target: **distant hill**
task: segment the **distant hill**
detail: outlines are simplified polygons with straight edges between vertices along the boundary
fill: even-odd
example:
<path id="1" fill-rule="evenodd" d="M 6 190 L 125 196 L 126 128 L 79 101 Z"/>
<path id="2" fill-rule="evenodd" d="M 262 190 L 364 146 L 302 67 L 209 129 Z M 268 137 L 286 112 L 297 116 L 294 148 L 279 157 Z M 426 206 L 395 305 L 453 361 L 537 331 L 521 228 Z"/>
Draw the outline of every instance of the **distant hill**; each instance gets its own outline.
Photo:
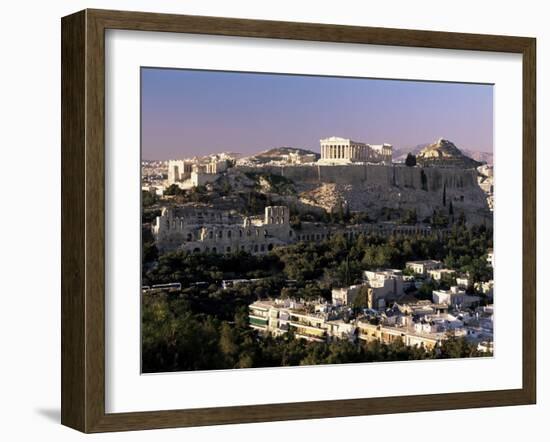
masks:
<path id="1" fill-rule="evenodd" d="M 409 152 L 416 156 L 421 150 L 430 144 L 431 143 L 422 143 L 424 144 L 420 144 L 406 148 L 396 149 L 393 150 L 393 161 L 396 162 L 404 162 Z"/>
<path id="2" fill-rule="evenodd" d="M 493 153 L 488 152 L 476 151 L 468 150 L 463 148 L 462 152 L 469 157 L 473 159 L 482 163 L 485 163 L 492 166 L 493 164 Z"/>
<path id="3" fill-rule="evenodd" d="M 430 165 L 453 166 L 468 168 L 474 168 L 480 166 L 481 163 L 467 156 L 452 142 L 441 137 L 439 140 L 425 147 L 416 155 L 418 163 L 422 165 Z"/>
<path id="4" fill-rule="evenodd" d="M 300 156 L 314 154 L 317 161 L 320 156 L 318 153 L 305 149 L 290 147 L 276 147 L 263 152 L 247 157 L 246 160 L 251 162 L 260 163 L 265 163 L 273 161 L 284 161 L 291 154 L 297 154 Z"/>
<path id="5" fill-rule="evenodd" d="M 422 143 L 411 147 L 398 149 L 394 149 L 393 156 L 393 162 L 404 162 L 406 158 L 408 153 L 413 153 L 411 154 L 417 155 L 425 148 L 431 144 L 429 143 Z M 485 163 L 489 165 L 493 165 L 493 153 L 487 152 L 477 151 L 466 149 L 460 149 L 463 154 L 468 157 L 472 159 L 481 163 Z"/>

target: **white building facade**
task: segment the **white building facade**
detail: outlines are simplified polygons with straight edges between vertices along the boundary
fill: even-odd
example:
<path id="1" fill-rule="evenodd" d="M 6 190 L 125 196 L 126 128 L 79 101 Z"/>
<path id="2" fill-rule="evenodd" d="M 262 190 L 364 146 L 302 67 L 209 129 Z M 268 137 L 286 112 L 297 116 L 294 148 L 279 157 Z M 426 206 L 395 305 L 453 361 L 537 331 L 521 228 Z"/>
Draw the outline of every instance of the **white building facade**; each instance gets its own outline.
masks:
<path id="1" fill-rule="evenodd" d="M 232 253 L 242 251 L 254 254 L 266 254 L 275 247 L 285 245 L 295 241 L 294 230 L 290 227 L 288 206 L 267 206 L 263 217 L 245 217 L 233 211 L 219 210 L 207 207 L 193 207 L 163 208 L 161 215 L 157 217 L 152 226 L 152 232 L 155 238 L 157 247 L 162 251 L 180 249 L 192 252 Z"/>

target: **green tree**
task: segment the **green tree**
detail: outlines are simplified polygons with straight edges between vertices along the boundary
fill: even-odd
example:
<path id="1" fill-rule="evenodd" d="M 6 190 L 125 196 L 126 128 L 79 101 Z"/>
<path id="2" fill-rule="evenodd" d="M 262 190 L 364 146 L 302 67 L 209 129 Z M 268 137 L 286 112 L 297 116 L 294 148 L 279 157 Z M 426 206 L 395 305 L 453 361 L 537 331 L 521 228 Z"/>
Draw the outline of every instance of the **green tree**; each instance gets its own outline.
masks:
<path id="1" fill-rule="evenodd" d="M 407 224 L 413 225 L 417 223 L 418 221 L 416 209 L 412 208 L 414 209 L 408 209 L 405 213 L 401 221 L 402 223 Z"/>
<path id="2" fill-rule="evenodd" d="M 452 331 L 448 332 L 445 340 L 443 340 L 440 350 L 439 358 L 445 359 L 450 358 L 461 358 L 470 357 L 481 356 L 480 352 L 477 351 L 477 347 L 475 344 L 471 344 L 463 337 L 456 337 Z"/>
<path id="3" fill-rule="evenodd" d="M 155 193 L 147 191 L 142 190 L 142 207 L 144 208 L 149 207 L 155 204 L 158 200 L 158 198 Z"/>
<path id="4" fill-rule="evenodd" d="M 410 153 L 408 153 L 405 161 L 405 165 L 409 167 L 413 167 L 416 166 L 417 162 L 416 157 L 414 154 Z"/>
<path id="5" fill-rule="evenodd" d="M 353 302 L 352 306 L 357 310 L 363 309 L 364 308 L 368 308 L 368 295 L 369 289 L 370 288 L 365 285 L 359 289 L 359 292 Z"/>
<path id="6" fill-rule="evenodd" d="M 434 282 L 430 280 L 423 282 L 416 295 L 418 299 L 425 300 L 431 300 L 433 291 L 436 288 Z"/>
<path id="7" fill-rule="evenodd" d="M 180 187 L 175 184 L 173 184 L 169 186 L 164 190 L 164 195 L 168 195 L 173 196 L 178 195 L 182 195 L 185 193 Z"/>
<path id="8" fill-rule="evenodd" d="M 223 321 L 220 332 L 219 344 L 219 348 L 222 354 L 226 359 L 225 363 L 230 366 L 234 365 L 237 356 L 239 351 L 239 346 L 237 341 L 237 337 L 234 329 L 231 325 Z"/>
<path id="9" fill-rule="evenodd" d="M 341 223 L 345 221 L 345 216 L 344 212 L 343 203 L 340 201 L 339 203 L 337 215 L 337 221 Z"/>

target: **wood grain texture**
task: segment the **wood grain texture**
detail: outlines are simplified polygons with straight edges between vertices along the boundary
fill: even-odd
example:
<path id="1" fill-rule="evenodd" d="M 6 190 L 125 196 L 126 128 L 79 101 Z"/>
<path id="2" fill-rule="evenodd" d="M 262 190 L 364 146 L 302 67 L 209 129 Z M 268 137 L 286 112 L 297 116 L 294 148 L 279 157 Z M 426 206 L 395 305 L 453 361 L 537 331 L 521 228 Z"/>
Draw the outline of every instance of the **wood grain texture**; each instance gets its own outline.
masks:
<path id="1" fill-rule="evenodd" d="M 316 418 L 496 406 L 531 404 L 536 401 L 536 305 L 536 239 L 535 70 L 535 40 L 531 38 L 345 26 L 115 11 L 85 10 L 62 19 L 62 423 L 84 432 L 96 432 Z M 346 400 L 111 414 L 105 414 L 105 299 L 105 83 L 104 33 L 106 29 L 119 29 L 303 40 L 521 53 L 523 57 L 523 300 L 523 388 L 515 390 L 492 391 Z"/>
<path id="2" fill-rule="evenodd" d="M 536 39 L 531 39 L 523 50 L 523 146 L 522 150 L 523 164 L 523 300 L 523 388 L 533 404 L 536 402 L 536 245 L 536 107 Z"/>
<path id="3" fill-rule="evenodd" d="M 62 280 L 61 315 L 62 324 L 61 335 L 61 351 L 62 355 L 61 368 L 62 381 L 61 420 L 63 424 L 79 429 L 85 429 L 85 383 L 84 376 L 86 367 L 85 360 L 86 351 L 85 340 L 85 263 L 86 257 L 84 241 L 85 215 L 84 178 L 85 174 L 85 85 L 85 56 L 82 50 L 85 39 L 85 12 L 79 12 L 63 19 L 62 34 L 62 86 L 61 91 L 62 113 L 62 128 L 61 133 L 62 147 L 61 168 L 62 172 L 61 181 L 62 196 L 61 207 L 62 256 L 61 271 Z"/>

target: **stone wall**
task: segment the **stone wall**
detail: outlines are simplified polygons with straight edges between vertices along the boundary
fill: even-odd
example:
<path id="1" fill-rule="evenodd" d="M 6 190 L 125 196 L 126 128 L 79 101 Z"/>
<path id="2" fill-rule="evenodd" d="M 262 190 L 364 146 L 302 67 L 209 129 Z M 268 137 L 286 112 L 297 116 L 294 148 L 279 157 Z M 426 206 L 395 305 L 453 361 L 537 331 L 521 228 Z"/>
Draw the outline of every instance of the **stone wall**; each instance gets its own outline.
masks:
<path id="1" fill-rule="evenodd" d="M 386 187 L 402 187 L 420 190 L 435 191 L 442 190 L 444 183 L 447 188 L 471 188 L 476 187 L 477 170 L 473 169 L 468 169 L 436 167 L 410 167 L 398 165 L 349 164 L 351 165 L 320 165 L 286 166 L 263 166 L 262 171 L 286 177 L 298 184 L 307 184 L 316 185 L 322 183 L 327 183 L 361 185 L 362 184 Z M 245 172 L 258 172 L 258 168 L 242 166 L 237 168 Z"/>

